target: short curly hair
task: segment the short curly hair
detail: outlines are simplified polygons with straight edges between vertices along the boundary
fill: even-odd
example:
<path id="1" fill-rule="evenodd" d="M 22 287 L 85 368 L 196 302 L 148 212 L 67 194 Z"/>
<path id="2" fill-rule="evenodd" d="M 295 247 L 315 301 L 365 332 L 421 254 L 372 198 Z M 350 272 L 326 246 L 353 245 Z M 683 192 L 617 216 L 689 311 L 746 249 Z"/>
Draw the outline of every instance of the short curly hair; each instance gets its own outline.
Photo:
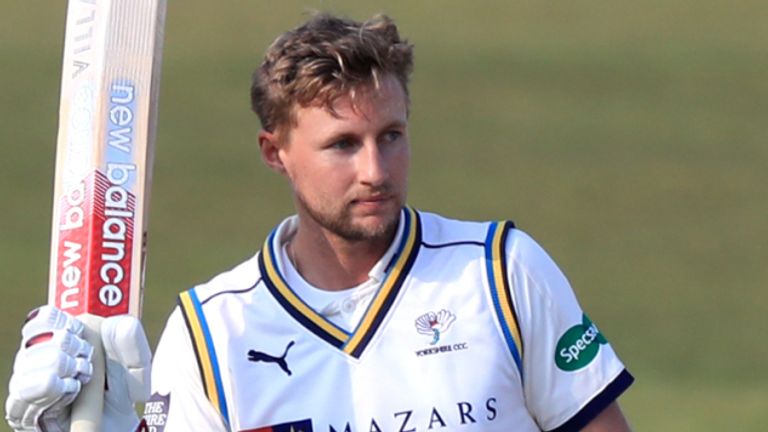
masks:
<path id="1" fill-rule="evenodd" d="M 323 13 L 314 15 L 302 25 L 278 37 L 267 50 L 262 64 L 253 74 L 251 88 L 251 103 L 253 111 L 258 115 L 263 129 L 270 132 L 277 132 L 281 127 L 296 123 L 292 113 L 295 106 L 319 106 L 330 107 L 338 97 L 351 94 L 354 99 L 356 89 L 371 85 L 378 88 L 382 75 L 391 74 L 400 82 L 407 97 L 409 76 L 413 68 L 413 46 L 406 40 L 401 38 L 393 20 L 385 15 L 377 15 L 364 22 L 358 22 Z"/>

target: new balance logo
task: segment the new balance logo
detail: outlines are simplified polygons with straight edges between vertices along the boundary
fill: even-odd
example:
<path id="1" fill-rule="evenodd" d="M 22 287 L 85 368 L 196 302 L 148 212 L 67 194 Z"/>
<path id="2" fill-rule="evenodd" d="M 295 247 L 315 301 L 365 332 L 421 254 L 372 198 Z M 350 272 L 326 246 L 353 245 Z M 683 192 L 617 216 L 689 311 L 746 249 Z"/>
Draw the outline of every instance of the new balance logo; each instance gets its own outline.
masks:
<path id="1" fill-rule="evenodd" d="M 284 352 L 282 356 L 278 357 L 273 356 L 259 351 L 251 350 L 248 351 L 248 360 L 254 362 L 276 363 L 288 376 L 293 375 L 287 364 L 286 357 L 289 349 L 294 345 L 295 341 L 290 341 L 286 347 Z"/>

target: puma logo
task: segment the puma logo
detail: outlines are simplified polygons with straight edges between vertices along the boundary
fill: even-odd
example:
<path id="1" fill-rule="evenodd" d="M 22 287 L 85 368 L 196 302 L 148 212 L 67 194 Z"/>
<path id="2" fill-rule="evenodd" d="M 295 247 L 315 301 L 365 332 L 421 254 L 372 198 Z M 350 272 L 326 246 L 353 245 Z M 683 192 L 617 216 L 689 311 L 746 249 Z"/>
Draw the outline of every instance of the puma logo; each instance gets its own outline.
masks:
<path id="1" fill-rule="evenodd" d="M 275 357 L 271 355 L 261 352 L 253 350 L 248 350 L 248 360 L 254 362 L 276 363 L 288 376 L 291 376 L 292 374 L 291 370 L 289 369 L 285 358 L 286 358 L 289 349 L 294 345 L 295 341 L 290 341 L 286 347 L 283 355 L 279 357 Z"/>

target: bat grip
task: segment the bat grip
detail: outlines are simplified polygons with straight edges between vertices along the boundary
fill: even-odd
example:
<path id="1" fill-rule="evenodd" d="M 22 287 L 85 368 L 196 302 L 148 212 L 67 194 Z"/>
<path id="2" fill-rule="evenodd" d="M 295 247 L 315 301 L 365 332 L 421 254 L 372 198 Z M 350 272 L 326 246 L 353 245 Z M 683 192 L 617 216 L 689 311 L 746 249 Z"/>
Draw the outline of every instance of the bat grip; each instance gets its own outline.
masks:
<path id="1" fill-rule="evenodd" d="M 88 314 L 84 314 L 76 317 L 85 324 L 84 337 L 94 348 L 92 359 L 93 370 L 90 382 L 84 386 L 72 406 L 71 423 L 70 432 L 101 432 L 106 373 L 105 368 L 105 359 L 104 350 L 101 339 L 101 324 L 104 317 Z"/>

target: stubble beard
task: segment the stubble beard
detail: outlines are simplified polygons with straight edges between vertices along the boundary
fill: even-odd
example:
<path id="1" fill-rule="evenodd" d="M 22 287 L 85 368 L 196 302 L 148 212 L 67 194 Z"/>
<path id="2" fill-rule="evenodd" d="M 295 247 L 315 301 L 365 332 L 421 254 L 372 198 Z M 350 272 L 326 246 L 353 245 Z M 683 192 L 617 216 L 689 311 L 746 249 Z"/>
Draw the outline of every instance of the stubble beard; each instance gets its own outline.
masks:
<path id="1" fill-rule="evenodd" d="M 316 224 L 340 238 L 349 242 L 366 242 L 391 241 L 396 231 L 399 221 L 400 209 L 403 205 L 402 201 L 399 203 L 397 212 L 390 218 L 374 226 L 363 226 L 353 223 L 350 211 L 351 204 L 347 204 L 337 212 L 327 211 L 312 207 L 302 195 L 297 192 L 296 197 L 298 204 L 310 218 L 312 218 Z"/>

